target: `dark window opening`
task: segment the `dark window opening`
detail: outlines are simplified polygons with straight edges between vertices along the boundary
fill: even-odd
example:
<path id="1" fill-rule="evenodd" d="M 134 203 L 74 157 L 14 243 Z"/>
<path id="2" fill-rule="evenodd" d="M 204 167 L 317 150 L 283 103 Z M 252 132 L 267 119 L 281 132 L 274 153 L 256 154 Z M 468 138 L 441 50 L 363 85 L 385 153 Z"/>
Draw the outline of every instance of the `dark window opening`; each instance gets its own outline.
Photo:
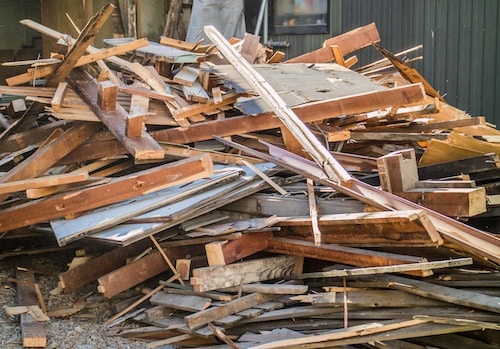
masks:
<path id="1" fill-rule="evenodd" d="M 276 0 L 271 2 L 272 6 L 270 6 L 272 23 L 272 28 L 273 34 L 320 34 L 329 32 L 329 0 Z"/>

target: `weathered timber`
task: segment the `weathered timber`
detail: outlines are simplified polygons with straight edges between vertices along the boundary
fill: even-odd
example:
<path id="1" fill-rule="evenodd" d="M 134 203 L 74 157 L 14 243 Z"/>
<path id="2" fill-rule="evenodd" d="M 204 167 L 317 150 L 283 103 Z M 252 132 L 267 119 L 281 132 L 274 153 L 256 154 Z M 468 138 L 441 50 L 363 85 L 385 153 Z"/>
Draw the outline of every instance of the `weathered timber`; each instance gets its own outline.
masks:
<path id="1" fill-rule="evenodd" d="M 86 188 L 69 194 L 60 194 L 38 201 L 22 204 L 0 211 L 0 231 L 5 231 L 83 211 L 107 205 L 143 194 L 208 176 L 213 172 L 213 166 L 208 155 L 201 157 L 183 160 L 148 169 L 134 174 L 113 179 L 111 182 L 95 187 Z M 110 191 L 114 195 L 109 195 Z"/>
<path id="2" fill-rule="evenodd" d="M 191 312 L 196 312 L 204 310 L 211 305 L 211 299 L 204 297 L 192 295 L 182 295 L 165 293 L 160 291 L 151 297 L 150 302 L 155 305 L 160 305 L 169 308 L 181 310 Z"/>
<path id="3" fill-rule="evenodd" d="M 20 316 L 21 331 L 23 347 L 40 347 L 45 348 L 47 343 L 46 333 L 45 331 L 44 324 L 37 321 L 29 314 L 25 313 Z M 17 279 L 23 282 L 17 282 L 18 304 L 24 306 L 39 305 L 39 301 L 36 292 L 34 282 L 35 282 L 34 273 L 29 271 L 22 271 L 17 268 L 16 275 Z"/>

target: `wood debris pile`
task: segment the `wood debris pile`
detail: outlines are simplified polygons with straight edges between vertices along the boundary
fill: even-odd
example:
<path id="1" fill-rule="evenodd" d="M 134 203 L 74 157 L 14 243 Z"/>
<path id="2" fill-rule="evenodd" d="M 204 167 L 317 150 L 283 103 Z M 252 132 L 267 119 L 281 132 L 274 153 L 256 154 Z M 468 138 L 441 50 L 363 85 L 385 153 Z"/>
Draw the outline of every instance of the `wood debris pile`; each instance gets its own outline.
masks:
<path id="1" fill-rule="evenodd" d="M 98 292 L 109 299 L 140 285 L 143 295 L 132 300 L 105 323 L 109 334 L 149 340 L 148 348 L 171 344 L 184 347 L 279 348 L 331 347 L 398 348 L 454 347 L 450 338 L 477 348 L 493 348 L 498 339 L 500 245 L 498 237 L 464 223 L 475 217 L 498 218 L 500 133 L 481 117 L 472 117 L 446 103 L 443 97 L 403 60 L 382 48 L 374 23 L 327 40 L 323 48 L 284 62 L 282 53 L 263 48 L 256 36 L 247 34 L 243 40 L 226 41 L 212 26 L 205 29 L 213 44 L 202 46 L 163 37 L 160 43 L 120 39 L 107 40 L 108 48 L 100 50 L 89 44 L 113 9 L 108 5 L 92 18 L 76 40 L 27 19 L 22 23 L 69 46 L 65 55 L 34 62 L 27 72 L 7 79 L 8 86 L 0 86 L 6 108 L 2 113 L 0 197 L 0 230 L 3 240 L 53 236 L 58 246 L 50 242 L 33 250 L 4 251 L 2 258 L 57 251 L 63 247 L 94 250 L 97 245 L 106 249 L 59 275 L 59 291 L 69 293 L 96 282 Z M 44 346 L 43 326 L 38 329 L 32 302 L 25 305 L 25 323 L 38 336 L 24 336 L 25 346 Z M 376 47 L 385 59 L 353 71 L 357 59 L 345 57 L 367 47 Z M 53 316 L 69 316 L 83 308 L 77 306 Z M 30 288 L 18 292 L 34 294 Z"/>

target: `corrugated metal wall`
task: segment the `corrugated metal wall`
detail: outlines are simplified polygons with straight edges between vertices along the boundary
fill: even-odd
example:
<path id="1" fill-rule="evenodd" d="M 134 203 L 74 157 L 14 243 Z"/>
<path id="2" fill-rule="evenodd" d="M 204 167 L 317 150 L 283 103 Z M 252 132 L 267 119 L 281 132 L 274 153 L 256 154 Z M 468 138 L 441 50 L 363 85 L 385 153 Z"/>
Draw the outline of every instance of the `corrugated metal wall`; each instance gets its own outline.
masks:
<path id="1" fill-rule="evenodd" d="M 422 43 L 424 60 L 414 65 L 433 86 L 443 94 L 449 103 L 474 115 L 485 115 L 488 121 L 500 125 L 500 1 L 496 0 L 343 0 L 342 5 L 342 33 L 374 21 L 379 29 L 383 46 L 393 52 L 398 52 Z M 368 62 L 381 58 L 373 49 L 364 51 L 360 56 L 362 62 Z"/>
<path id="2" fill-rule="evenodd" d="M 342 0 L 339 7 L 339 0 L 331 0 L 331 35 L 292 35 L 270 36 L 270 40 L 289 41 L 290 47 L 283 49 L 289 58 L 319 48 L 326 38 L 374 22 L 378 27 L 384 47 L 395 53 L 422 44 L 424 49 L 418 52 L 423 56 L 423 60 L 411 64 L 438 90 L 444 94 L 447 102 L 475 116 L 484 115 L 488 121 L 495 124 L 500 128 L 500 0 Z M 366 49 L 357 54 L 360 61 L 359 66 L 383 58 L 373 49 Z M 340 10 L 340 16 L 334 12 Z"/>

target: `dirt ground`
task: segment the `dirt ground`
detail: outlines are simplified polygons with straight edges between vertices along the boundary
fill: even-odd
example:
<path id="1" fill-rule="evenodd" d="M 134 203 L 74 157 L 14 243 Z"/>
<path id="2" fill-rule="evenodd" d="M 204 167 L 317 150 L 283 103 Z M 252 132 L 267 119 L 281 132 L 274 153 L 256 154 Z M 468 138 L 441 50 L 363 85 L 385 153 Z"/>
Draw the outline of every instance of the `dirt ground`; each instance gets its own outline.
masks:
<path id="1" fill-rule="evenodd" d="M 142 349 L 146 347 L 147 342 L 109 335 L 108 330 L 104 324 L 105 320 L 115 314 L 114 303 L 121 299 L 108 300 L 96 292 L 96 283 L 70 294 L 51 295 L 50 291 L 56 288 L 58 283 L 58 274 L 67 269 L 67 265 L 74 255 L 72 251 L 41 255 L 27 258 L 7 258 L 0 261 L 0 304 L 2 308 L 0 312 L 0 349 L 14 349 L 23 348 L 19 320 L 19 316 L 10 317 L 5 314 L 4 307 L 17 305 L 16 285 L 7 279 L 16 277 L 16 267 L 27 267 L 35 271 L 35 276 L 43 295 L 48 309 L 61 306 L 72 306 L 74 302 L 82 297 L 85 299 L 85 308 L 76 314 L 66 318 L 51 318 L 50 322 L 45 324 L 47 341 L 47 348 L 54 349 L 93 349 L 97 348 L 116 349 Z M 119 326 L 135 326 L 130 321 Z M 171 346 L 164 346 L 160 348 L 174 348 Z M 129 292 L 124 296 L 130 296 Z"/>

